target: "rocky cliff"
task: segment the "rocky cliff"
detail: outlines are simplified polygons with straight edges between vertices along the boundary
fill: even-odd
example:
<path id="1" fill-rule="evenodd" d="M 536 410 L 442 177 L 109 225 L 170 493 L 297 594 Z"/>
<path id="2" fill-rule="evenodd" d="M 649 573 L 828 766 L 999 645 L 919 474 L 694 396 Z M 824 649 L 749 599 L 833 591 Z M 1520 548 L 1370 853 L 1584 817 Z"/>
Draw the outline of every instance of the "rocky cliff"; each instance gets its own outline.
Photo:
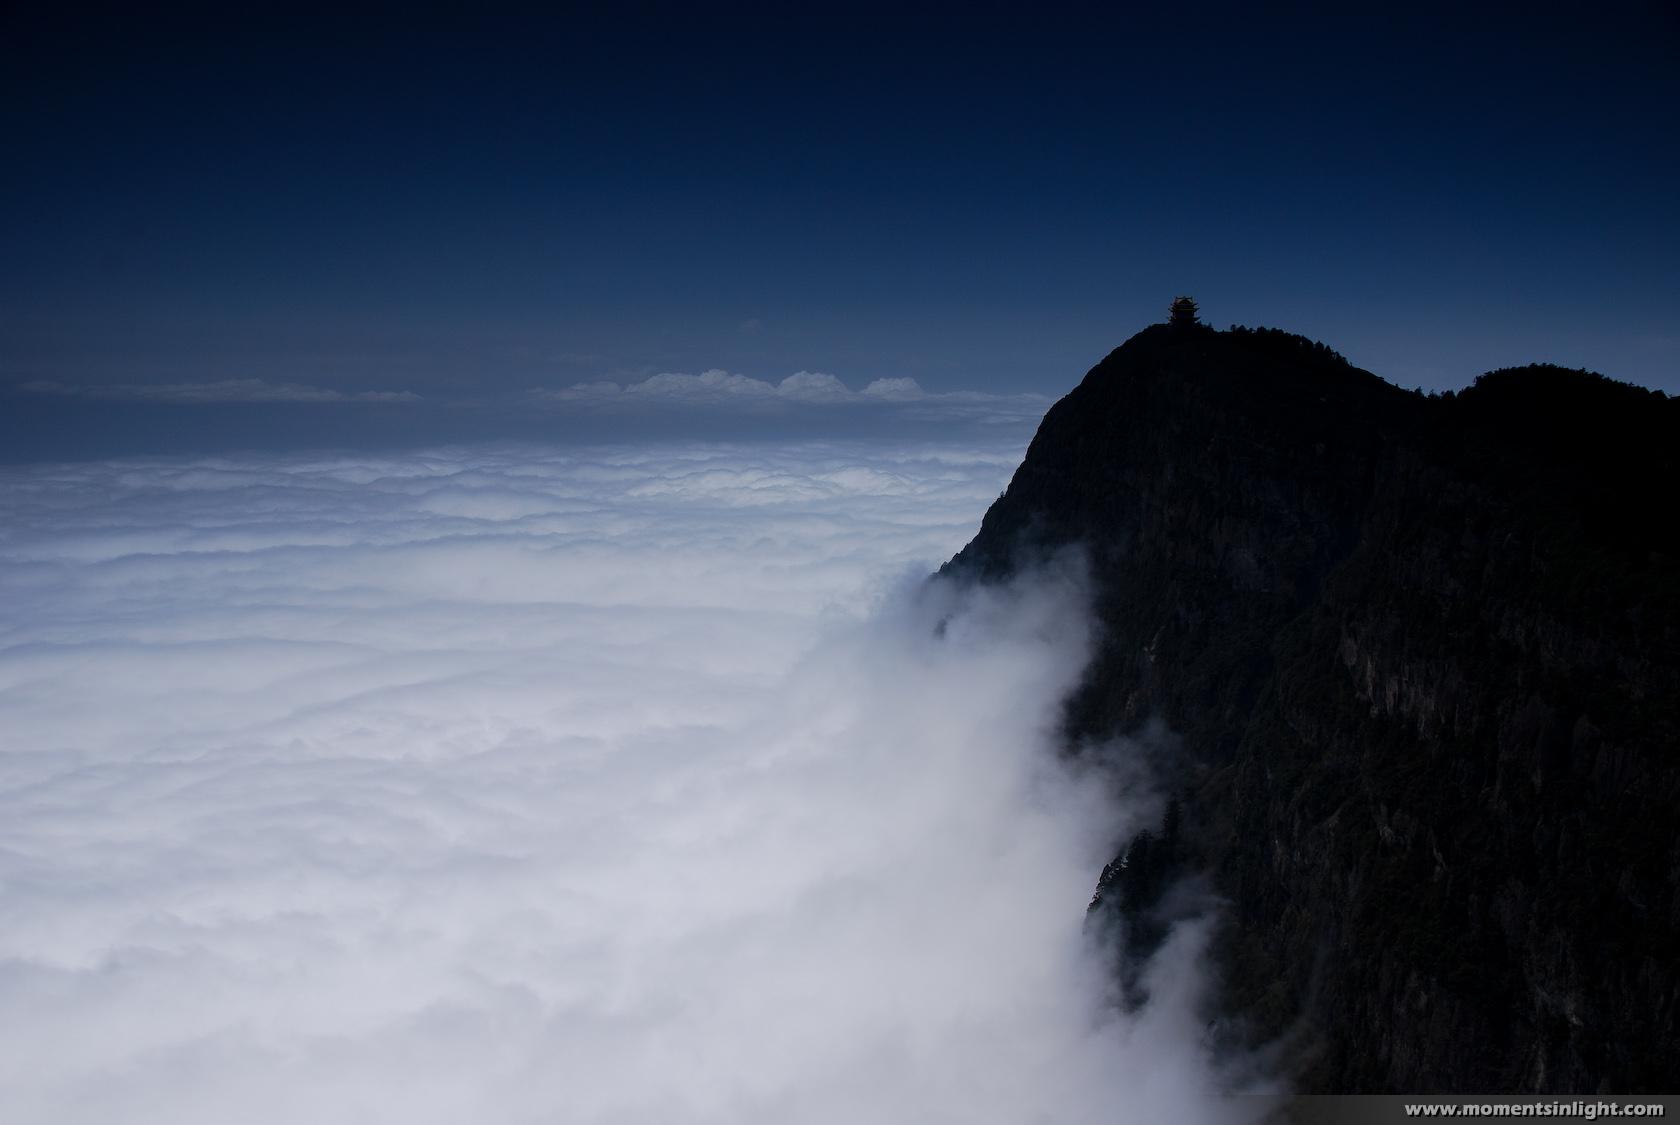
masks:
<path id="1" fill-rule="evenodd" d="M 1271 1044 L 1304 1091 L 1648 1091 L 1671 1088 L 1680 1070 L 1680 535 L 1674 513 L 1680 401 L 1581 372 L 1539 367 L 1492 372 L 1458 395 L 1426 396 L 1393 387 L 1322 346 L 1284 332 L 1150 327 L 1113 352 L 1047 414 L 1017 475 L 946 573 L 989 581 L 1062 544 L 1085 545 L 1102 636 L 1083 685 L 1065 706 L 1069 752 L 1100 754 L 1105 743 L 1158 720 L 1178 736 L 1163 769 L 1173 822 L 1128 842 L 1104 876 L 1095 907 L 1127 916 L 1135 961 L 1169 922 L 1155 913 L 1164 886 L 1194 872 L 1222 896 L 1216 1025 L 1249 1044 Z"/>

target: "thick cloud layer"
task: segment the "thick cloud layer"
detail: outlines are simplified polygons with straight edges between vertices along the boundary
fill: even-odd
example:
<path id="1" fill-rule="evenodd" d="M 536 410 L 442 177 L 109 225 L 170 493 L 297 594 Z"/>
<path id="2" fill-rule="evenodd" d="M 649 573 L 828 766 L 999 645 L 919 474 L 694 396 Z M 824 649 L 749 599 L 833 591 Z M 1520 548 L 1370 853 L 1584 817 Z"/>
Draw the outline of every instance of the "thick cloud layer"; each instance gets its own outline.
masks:
<path id="1" fill-rule="evenodd" d="M 1070 777 L 1046 748 L 1057 701 L 1078 673 L 1087 642 L 1077 564 L 1069 559 L 1015 589 L 965 594 L 912 580 L 964 542 L 1020 455 L 1018 443 L 986 446 L 802 446 L 448 450 L 400 457 L 155 460 L 9 469 L 0 478 L 0 902 L 0 1119 L 10 1122 L 1107 1122 L 1184 1115 L 1207 1081 L 1191 1007 L 1197 935 L 1189 930 L 1164 953 L 1150 1008 L 1122 1020 L 1081 927 L 1082 910 L 1129 807 L 1098 779 Z"/>

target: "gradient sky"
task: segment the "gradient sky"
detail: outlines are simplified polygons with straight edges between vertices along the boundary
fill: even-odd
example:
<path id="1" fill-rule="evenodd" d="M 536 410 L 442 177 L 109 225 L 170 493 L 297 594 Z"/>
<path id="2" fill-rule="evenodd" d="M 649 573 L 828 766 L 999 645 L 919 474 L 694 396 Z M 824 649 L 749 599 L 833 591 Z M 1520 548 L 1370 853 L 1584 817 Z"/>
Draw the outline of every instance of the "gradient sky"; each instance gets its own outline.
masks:
<path id="1" fill-rule="evenodd" d="M 1491 367 L 1546 360 L 1680 392 L 1679 25 L 1672 5 L 1575 5 L 1555 16 L 1528 10 L 1256 13 L 1217 5 L 799 4 L 515 8 L 374 6 L 65 6 L 0 16 L 9 61 L 0 77 L 0 387 L 15 419 L 6 439 L 75 423 L 68 389 L 253 379 L 351 394 L 408 392 L 435 401 L 719 368 L 773 381 L 800 370 L 831 372 L 856 389 L 877 378 L 915 378 L 928 392 L 1063 393 L 1094 362 L 1188 291 L 1212 324 L 1278 325 L 1319 339 L 1402 386 L 1456 387 Z"/>

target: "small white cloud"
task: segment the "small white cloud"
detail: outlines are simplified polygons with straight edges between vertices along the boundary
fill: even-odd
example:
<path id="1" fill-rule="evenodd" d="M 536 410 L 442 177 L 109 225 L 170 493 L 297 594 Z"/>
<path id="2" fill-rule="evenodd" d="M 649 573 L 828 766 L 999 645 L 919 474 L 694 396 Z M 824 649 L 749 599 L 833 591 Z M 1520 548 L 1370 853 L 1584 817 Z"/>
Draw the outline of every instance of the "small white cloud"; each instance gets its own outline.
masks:
<path id="1" fill-rule="evenodd" d="M 862 390 L 864 395 L 889 401 L 909 401 L 926 397 L 925 392 L 914 378 L 881 378 L 871 382 Z"/>
<path id="2" fill-rule="evenodd" d="M 805 371 L 800 371 L 783 379 L 777 386 L 777 393 L 788 398 L 809 402 L 845 402 L 855 397 L 846 385 L 834 375 Z"/>
<path id="3" fill-rule="evenodd" d="M 697 376 L 679 373 L 661 373 L 641 382 L 627 385 L 622 389 L 629 394 L 686 398 L 706 398 L 724 396 L 764 397 L 775 394 L 774 386 L 764 381 L 718 369 L 710 369 Z"/>

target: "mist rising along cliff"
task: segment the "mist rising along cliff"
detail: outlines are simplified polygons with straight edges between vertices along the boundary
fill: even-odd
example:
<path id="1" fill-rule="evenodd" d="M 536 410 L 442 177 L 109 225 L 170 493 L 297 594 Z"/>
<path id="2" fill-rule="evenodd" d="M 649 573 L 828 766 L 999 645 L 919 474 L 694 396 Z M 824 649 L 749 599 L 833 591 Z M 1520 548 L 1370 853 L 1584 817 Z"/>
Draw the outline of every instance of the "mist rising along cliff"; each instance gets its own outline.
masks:
<path id="1" fill-rule="evenodd" d="M 1225 900 L 1215 955 L 1220 981 L 1216 1025 L 1230 1039 L 1274 1045 L 1300 1088 L 1310 1091 L 1647 1091 L 1670 1088 L 1680 1070 L 1680 615 L 1674 494 L 1680 401 L 1582 372 L 1538 366 L 1490 373 L 1456 396 L 1404 392 L 1314 343 L 1286 333 L 1178 325 L 1147 328 L 1107 357 L 1047 415 L 1012 483 L 946 573 L 989 580 L 1060 544 L 1086 545 L 1103 635 L 1084 682 L 1065 706 L 1069 745 L 1097 755 L 1105 739 L 1158 719 L 1180 737 L 1163 769 L 1175 821 L 1128 843 L 1099 886 L 1094 910 L 1124 915 L 1136 958 L 1168 922 L 1156 913 L 1163 889 L 1183 874 L 1202 873 Z"/>

